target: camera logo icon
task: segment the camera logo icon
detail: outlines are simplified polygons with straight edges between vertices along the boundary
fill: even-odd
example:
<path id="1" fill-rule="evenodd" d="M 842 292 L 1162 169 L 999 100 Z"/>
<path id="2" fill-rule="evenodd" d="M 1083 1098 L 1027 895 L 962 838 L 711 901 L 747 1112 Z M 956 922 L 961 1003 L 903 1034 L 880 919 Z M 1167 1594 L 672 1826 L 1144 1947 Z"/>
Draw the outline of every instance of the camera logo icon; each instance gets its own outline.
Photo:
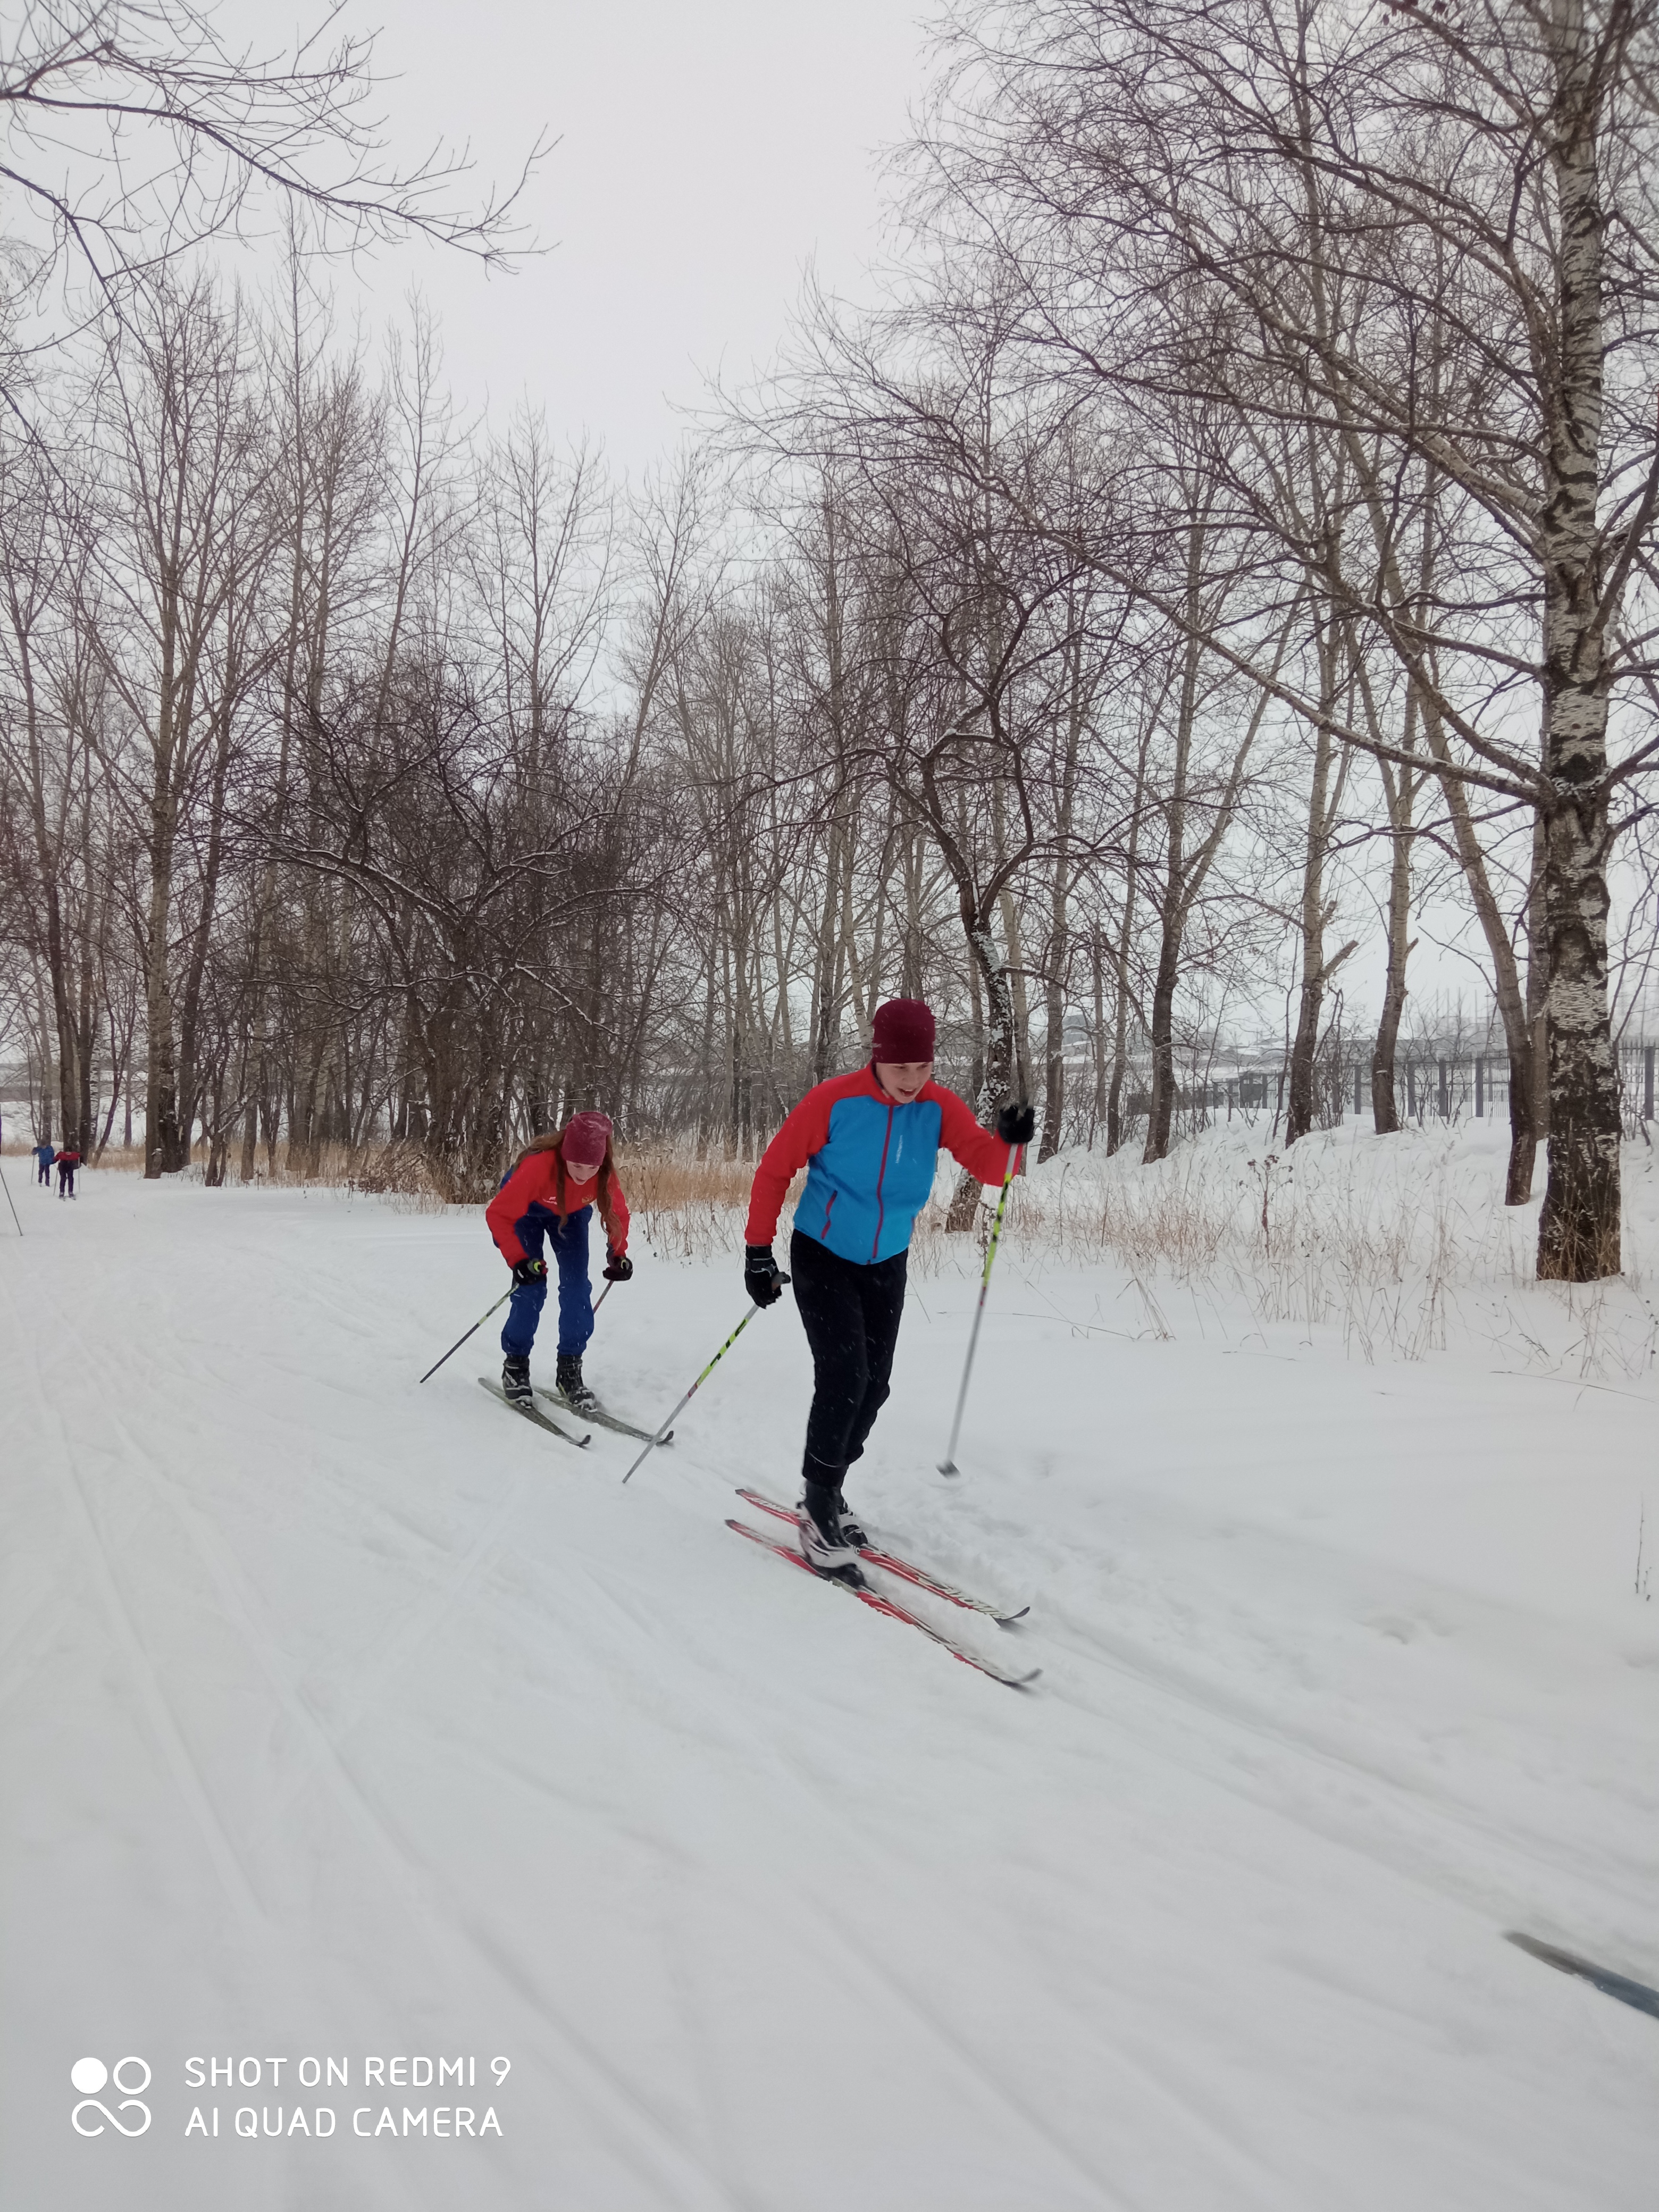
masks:
<path id="1" fill-rule="evenodd" d="M 70 2081 L 81 2097 L 71 2113 L 72 2125 L 83 2136 L 97 2136 L 106 2132 L 106 2122 L 118 2133 L 130 2137 L 143 2135 L 151 2124 L 151 2112 L 141 2097 L 153 2079 L 150 2066 L 138 2056 L 127 2056 L 108 2069 L 97 2057 L 82 2057 L 70 2069 Z M 112 2081 L 121 2099 L 115 2112 L 100 2100 L 100 2094 Z M 126 2074 L 137 2069 L 143 2077 L 127 2081 Z"/>

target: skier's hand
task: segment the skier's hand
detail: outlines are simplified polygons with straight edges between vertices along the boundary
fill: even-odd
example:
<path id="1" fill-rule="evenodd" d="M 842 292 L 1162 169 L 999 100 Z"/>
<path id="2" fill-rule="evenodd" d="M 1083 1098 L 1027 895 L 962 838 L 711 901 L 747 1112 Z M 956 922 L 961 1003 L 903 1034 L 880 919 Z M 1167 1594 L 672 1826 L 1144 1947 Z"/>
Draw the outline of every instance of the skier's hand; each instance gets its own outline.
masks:
<path id="1" fill-rule="evenodd" d="M 544 1259 L 521 1259 L 512 1269 L 513 1281 L 515 1286 L 526 1286 L 545 1282 L 548 1270 Z"/>
<path id="2" fill-rule="evenodd" d="M 781 1297 L 782 1287 L 791 1278 L 778 1269 L 771 1244 L 762 1246 L 745 1246 L 744 1285 L 757 1307 L 765 1308 Z"/>
<path id="3" fill-rule="evenodd" d="M 603 1271 L 604 1279 L 612 1282 L 625 1282 L 630 1279 L 634 1272 L 632 1261 L 624 1255 L 617 1253 L 607 1249 L 606 1264 Z"/>
<path id="4" fill-rule="evenodd" d="M 1028 1103 L 1006 1105 L 999 1112 L 995 1132 L 1000 1140 L 1010 1145 L 1028 1145 L 1035 1133 L 1036 1120 L 1034 1109 Z"/>

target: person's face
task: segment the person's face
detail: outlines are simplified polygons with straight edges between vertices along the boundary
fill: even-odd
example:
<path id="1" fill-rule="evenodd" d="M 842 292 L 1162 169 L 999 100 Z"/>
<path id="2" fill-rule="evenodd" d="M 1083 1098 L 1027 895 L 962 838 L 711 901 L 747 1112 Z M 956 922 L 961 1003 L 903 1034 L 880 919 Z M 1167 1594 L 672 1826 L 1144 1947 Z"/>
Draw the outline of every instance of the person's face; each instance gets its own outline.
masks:
<path id="1" fill-rule="evenodd" d="M 875 1070 L 878 1085 L 895 1103 L 912 1103 L 931 1079 L 934 1063 L 930 1060 L 926 1062 L 899 1063 L 877 1062 Z"/>
<path id="2" fill-rule="evenodd" d="M 565 1164 L 567 1176 L 574 1182 L 580 1184 L 588 1182 L 597 1176 L 601 1163 L 592 1163 L 581 1162 L 567 1158 Z"/>

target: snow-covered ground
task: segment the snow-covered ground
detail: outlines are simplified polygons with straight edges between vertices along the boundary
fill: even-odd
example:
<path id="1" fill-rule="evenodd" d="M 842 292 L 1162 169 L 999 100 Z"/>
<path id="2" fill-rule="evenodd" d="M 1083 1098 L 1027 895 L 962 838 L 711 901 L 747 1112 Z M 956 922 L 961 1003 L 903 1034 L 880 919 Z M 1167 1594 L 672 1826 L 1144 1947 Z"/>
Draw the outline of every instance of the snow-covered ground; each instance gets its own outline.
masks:
<path id="1" fill-rule="evenodd" d="M 1328 1191 L 1410 1182 L 1468 1229 L 1395 1292 L 1223 1255 L 1203 1280 L 1017 1243 L 1000 1264 L 960 1454 L 963 1478 L 936 1473 L 975 1291 L 937 1247 L 917 1270 L 890 1407 L 849 1489 L 896 1546 L 1032 1613 L 1020 1629 L 948 1617 L 989 1649 L 1042 1666 L 1019 1694 L 729 1534 L 739 1482 L 793 1491 L 809 1364 L 791 1307 L 758 1316 L 658 1455 L 622 1487 L 633 1446 L 600 1430 L 585 1454 L 516 1423 L 473 1379 L 497 1365 L 493 1322 L 423 1389 L 414 1378 L 498 1290 L 500 1266 L 476 1215 L 422 1215 L 343 1194 L 148 1185 L 89 1176 L 75 1206 L 35 1193 L 8 1162 L 26 1236 L 0 1244 L 1 2203 L 7 2212 L 1647 2212 L 1659 2168 L 1659 2025 L 1503 1941 L 1512 1929 L 1659 1983 L 1659 1610 L 1637 1589 L 1659 1547 L 1651 1322 L 1643 1267 L 1659 1257 L 1659 1185 L 1632 1153 L 1632 1282 L 1596 1303 L 1524 1286 L 1503 1261 L 1492 1134 L 1298 1147 L 1304 1245 Z M 653 1261 L 601 1314 L 589 1374 L 622 1409 L 665 1412 L 745 1308 L 737 1263 Z M 122 2103 L 112 2082 L 90 2106 L 70 2085 L 82 2057 L 142 2060 L 152 2124 L 134 2139 L 76 2133 Z M 1255 1216 L 1249 1132 L 1219 1132 L 1194 1158 Z"/>

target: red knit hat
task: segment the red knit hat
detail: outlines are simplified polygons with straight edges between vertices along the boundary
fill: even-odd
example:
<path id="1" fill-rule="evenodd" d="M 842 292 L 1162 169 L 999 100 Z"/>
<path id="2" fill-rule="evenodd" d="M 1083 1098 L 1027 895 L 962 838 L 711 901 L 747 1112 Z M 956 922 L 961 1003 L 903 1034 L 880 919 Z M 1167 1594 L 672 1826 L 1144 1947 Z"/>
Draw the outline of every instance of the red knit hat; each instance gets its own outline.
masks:
<path id="1" fill-rule="evenodd" d="M 919 999 L 895 999 L 884 1003 L 876 1012 L 872 1024 L 872 1057 L 876 1062 L 897 1063 L 931 1062 L 935 1057 L 935 1019 L 929 1007 Z"/>
<path id="2" fill-rule="evenodd" d="M 602 1166 L 612 1127 L 610 1118 L 601 1112 L 588 1110 L 574 1115 L 567 1128 L 562 1146 L 562 1156 L 567 1164 L 596 1167 Z"/>

